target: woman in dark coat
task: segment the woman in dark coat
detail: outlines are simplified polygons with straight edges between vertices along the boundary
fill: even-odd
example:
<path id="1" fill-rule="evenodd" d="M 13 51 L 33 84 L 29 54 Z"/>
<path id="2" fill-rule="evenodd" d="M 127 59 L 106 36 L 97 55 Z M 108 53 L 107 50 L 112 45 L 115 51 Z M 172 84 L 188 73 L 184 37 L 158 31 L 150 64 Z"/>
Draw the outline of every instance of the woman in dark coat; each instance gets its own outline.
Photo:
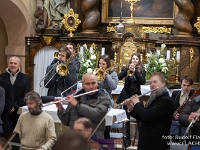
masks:
<path id="1" fill-rule="evenodd" d="M 140 54 L 138 53 L 133 53 L 129 62 L 126 67 L 121 69 L 121 73 L 118 74 L 118 79 L 121 80 L 124 78 L 125 78 L 125 80 L 124 87 L 117 100 L 117 104 L 121 103 L 122 102 L 126 99 L 130 97 L 135 94 L 141 95 L 141 90 L 140 86 L 145 84 L 146 80 L 145 81 L 146 72 L 142 64 L 141 63 L 140 58 Z M 127 122 L 126 125 L 126 133 L 127 137 L 126 142 L 126 146 L 130 146 L 130 122 Z M 127 108 L 126 106 L 122 107 L 126 110 L 127 116 L 130 120 L 130 116 L 128 112 L 127 114 Z M 128 71 L 128 75 L 127 73 Z"/>

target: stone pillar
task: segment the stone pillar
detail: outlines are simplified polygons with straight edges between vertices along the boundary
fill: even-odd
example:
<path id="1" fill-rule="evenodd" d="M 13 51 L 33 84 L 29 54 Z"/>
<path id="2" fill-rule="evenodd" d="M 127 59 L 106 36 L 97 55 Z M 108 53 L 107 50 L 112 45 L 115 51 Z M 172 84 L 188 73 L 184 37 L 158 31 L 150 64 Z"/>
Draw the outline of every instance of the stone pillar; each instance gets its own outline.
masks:
<path id="1" fill-rule="evenodd" d="M 84 21 L 82 26 L 83 32 L 81 33 L 88 34 L 93 34 L 98 33 L 96 29 L 97 25 L 99 24 L 100 18 L 100 13 L 98 9 L 97 10 L 98 3 L 99 5 L 100 0 L 84 0 L 82 4 L 82 12 L 84 13 L 85 17 L 85 21 Z"/>
<path id="2" fill-rule="evenodd" d="M 174 19 L 174 25 L 177 30 L 178 31 L 176 36 L 187 37 L 191 36 L 192 31 L 192 27 L 190 23 L 190 21 L 192 18 L 194 14 L 194 7 L 191 1 L 189 0 L 174 0 L 174 1 L 178 8 L 179 9 L 177 14 L 176 15 Z"/>

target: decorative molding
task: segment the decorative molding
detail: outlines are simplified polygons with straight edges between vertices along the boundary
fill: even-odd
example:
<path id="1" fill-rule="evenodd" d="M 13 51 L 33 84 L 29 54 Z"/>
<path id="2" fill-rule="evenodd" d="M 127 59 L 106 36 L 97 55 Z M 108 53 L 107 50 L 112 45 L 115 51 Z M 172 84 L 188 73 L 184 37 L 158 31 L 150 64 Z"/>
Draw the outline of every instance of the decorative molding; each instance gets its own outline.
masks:
<path id="1" fill-rule="evenodd" d="M 194 25 L 194 26 L 197 30 L 200 35 L 200 17 L 197 17 L 197 21 Z"/>
<path id="2" fill-rule="evenodd" d="M 116 27 L 117 26 L 112 26 L 109 22 L 109 25 L 107 27 L 107 32 L 117 32 Z"/>
<path id="3" fill-rule="evenodd" d="M 171 30 L 173 30 L 171 28 L 167 28 L 166 26 L 161 27 L 155 26 L 143 26 L 142 28 L 143 32 L 150 33 L 150 32 L 157 33 L 166 33 L 171 34 Z"/>

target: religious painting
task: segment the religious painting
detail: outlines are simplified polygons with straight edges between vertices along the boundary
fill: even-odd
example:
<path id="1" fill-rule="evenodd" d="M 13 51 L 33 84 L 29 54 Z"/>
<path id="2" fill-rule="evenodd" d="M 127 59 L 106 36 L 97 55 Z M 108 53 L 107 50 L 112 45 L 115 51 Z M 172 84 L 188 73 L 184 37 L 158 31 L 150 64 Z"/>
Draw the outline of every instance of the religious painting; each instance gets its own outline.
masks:
<path id="1" fill-rule="evenodd" d="M 130 9 L 131 3 L 126 0 L 102 0 L 102 23 L 110 23 L 108 22 L 114 23 L 119 21 L 120 17 L 125 21 L 123 22 L 130 22 L 134 20 L 135 23 L 140 24 L 147 24 L 151 25 L 158 24 L 169 25 L 173 25 L 173 20 L 175 12 L 174 4 L 173 0 L 141 0 L 134 3 L 133 8 L 133 18 L 131 18 L 131 7 Z"/>

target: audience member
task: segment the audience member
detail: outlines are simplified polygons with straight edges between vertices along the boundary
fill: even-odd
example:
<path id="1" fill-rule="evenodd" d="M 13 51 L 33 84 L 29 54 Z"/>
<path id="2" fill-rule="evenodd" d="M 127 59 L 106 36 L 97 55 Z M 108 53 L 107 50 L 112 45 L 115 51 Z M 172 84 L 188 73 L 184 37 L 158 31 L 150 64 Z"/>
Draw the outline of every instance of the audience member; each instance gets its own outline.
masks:
<path id="1" fill-rule="evenodd" d="M 124 78 L 125 78 L 124 88 L 123 89 L 118 98 L 116 103 L 121 103 L 121 102 L 135 94 L 141 95 L 141 88 L 140 86 L 145 84 L 146 80 L 145 78 L 146 74 L 145 70 L 140 60 L 140 54 L 138 53 L 133 53 L 130 60 L 126 67 L 127 68 L 122 68 L 121 72 L 118 75 L 118 79 L 121 80 Z M 126 125 L 126 132 L 127 136 L 126 141 L 126 146 L 130 146 L 130 122 L 127 122 Z M 128 119 L 130 119 L 130 116 L 128 112 L 127 111 L 127 107 L 125 106 L 122 108 L 125 109 L 127 116 Z"/>
<path id="2" fill-rule="evenodd" d="M 9 82 L 5 81 L 0 77 L 0 86 L 4 88 L 5 92 L 5 103 L 3 111 L 1 115 L 1 118 L 3 122 L 2 126 L 3 130 L 3 132 L 12 132 L 13 128 L 12 130 L 13 125 L 12 127 L 12 122 L 9 121 L 9 114 L 12 108 L 13 102 L 13 97 L 12 99 L 13 93 L 12 95 L 13 89 L 12 91 L 12 86 Z"/>
<path id="3" fill-rule="evenodd" d="M 169 148 L 169 145 L 167 145 L 167 140 L 168 142 L 169 138 L 162 138 L 168 136 L 170 132 L 170 125 L 171 123 L 174 110 L 174 105 L 172 100 L 166 88 L 165 87 L 165 81 L 164 76 L 160 73 L 153 73 L 150 77 L 150 89 L 152 90 L 156 88 L 158 88 L 159 89 L 153 91 L 150 96 L 149 100 L 147 101 L 145 106 L 144 106 L 142 101 L 139 100 L 138 95 L 135 95 L 130 98 L 125 100 L 126 105 L 131 116 L 132 116 L 141 122 L 139 137 L 138 146 L 138 150 L 150 150 L 148 149 L 157 150 L 164 150 Z"/>
<path id="4" fill-rule="evenodd" d="M 27 111 L 21 114 L 14 130 L 14 132 L 19 134 L 20 140 L 22 145 L 22 149 L 51 150 L 56 140 L 55 125 L 52 117 L 41 109 L 42 103 L 42 101 L 38 93 L 32 91 L 28 93 L 27 93 L 24 98 L 29 111 Z"/>
<path id="5" fill-rule="evenodd" d="M 1 116 L 3 112 L 5 103 L 5 92 L 4 88 L 0 86 L 0 132 L 3 132 L 3 127 L 2 129 L 3 122 L 1 118 L 3 118 Z"/>
<path id="6" fill-rule="evenodd" d="M 50 64 L 52 65 L 48 66 L 46 71 L 48 75 L 47 76 L 44 81 L 44 85 L 46 85 L 46 88 L 49 88 L 48 91 L 47 95 L 50 96 L 61 96 L 61 92 L 73 85 L 77 82 L 76 77 L 76 70 L 71 61 L 67 64 L 67 62 L 71 55 L 71 53 L 68 49 L 67 47 L 61 47 L 61 49 L 59 51 L 58 59 L 54 59 L 53 63 L 54 62 L 55 63 L 60 60 L 61 64 L 66 64 L 66 65 L 66 67 L 65 69 L 61 68 L 58 69 L 58 65 L 55 67 L 54 68 L 55 64 Z M 64 96 L 68 95 L 72 93 L 72 88 L 64 93 Z M 59 72 L 63 72 L 67 70 L 70 71 L 63 76 L 60 75 Z"/>
<path id="7" fill-rule="evenodd" d="M 4 133 L 5 132 L 8 132 L 13 131 L 19 117 L 18 113 L 17 115 L 18 108 L 25 105 L 24 99 L 24 95 L 28 92 L 30 91 L 30 79 L 28 76 L 21 72 L 21 68 L 20 67 L 21 63 L 19 58 L 15 56 L 14 56 L 10 58 L 8 62 L 8 68 L 7 68 L 5 73 L 1 74 L 0 76 L 3 80 L 8 82 L 12 84 L 12 95 L 13 101 L 12 108 L 9 113 L 9 124 L 11 125 L 11 129 L 5 129 Z M 7 101 L 6 102 L 7 104 Z M 9 103 L 10 105 L 10 102 Z"/>
<path id="8" fill-rule="evenodd" d="M 91 149 L 87 141 L 83 136 L 76 132 L 72 130 L 69 130 L 67 131 L 60 136 L 53 147 L 53 149 L 51 150 L 91 150 Z"/>
<path id="9" fill-rule="evenodd" d="M 176 111 L 179 107 L 183 105 L 183 103 L 187 100 L 193 95 L 194 91 L 192 88 L 193 82 L 193 80 L 188 76 L 184 76 L 182 80 L 181 81 L 181 90 L 175 90 L 172 92 L 172 96 L 171 96 L 174 102 L 174 111 Z M 173 119 L 176 120 L 178 120 L 179 114 L 180 113 L 176 113 L 176 114 Z"/>
<path id="10" fill-rule="evenodd" d="M 81 97 L 74 98 L 74 96 L 70 95 L 66 97 L 66 101 L 69 103 L 67 108 L 66 110 L 63 108 L 61 103 L 57 103 L 56 105 L 58 109 L 58 116 L 62 123 L 73 128 L 74 122 L 77 119 L 81 117 L 85 117 L 90 119 L 92 121 L 93 129 L 95 129 L 98 124 L 106 114 L 108 110 L 110 102 L 110 97 L 108 93 L 104 89 L 100 89 L 96 92 L 93 92 L 89 94 L 85 95 Z M 93 73 L 87 73 L 83 75 L 82 80 L 82 85 L 83 89 L 77 92 L 77 95 L 80 94 L 91 91 L 96 90 L 98 86 L 98 82 L 96 77 Z M 105 125 L 105 121 L 102 122 L 104 123 L 102 123 L 94 134 L 95 138 L 104 138 Z"/>

